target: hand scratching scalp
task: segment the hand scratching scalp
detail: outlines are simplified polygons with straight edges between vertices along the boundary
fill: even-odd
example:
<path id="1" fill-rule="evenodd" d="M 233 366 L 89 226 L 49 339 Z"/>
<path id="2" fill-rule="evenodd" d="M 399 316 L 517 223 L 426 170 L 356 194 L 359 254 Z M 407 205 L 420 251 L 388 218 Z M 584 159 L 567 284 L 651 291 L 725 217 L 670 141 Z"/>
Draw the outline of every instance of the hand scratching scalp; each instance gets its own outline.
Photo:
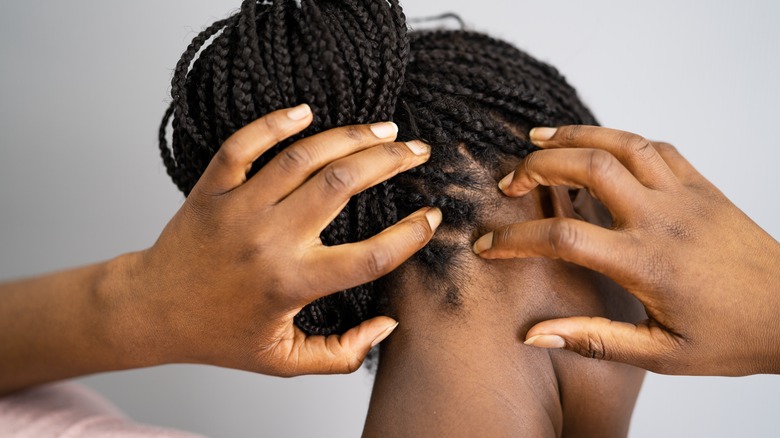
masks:
<path id="1" fill-rule="evenodd" d="M 595 124 L 594 118 L 556 69 L 536 60 L 511 45 L 479 33 L 462 30 L 410 31 L 398 0 L 277 0 L 270 2 L 246 0 L 237 13 L 208 27 L 192 41 L 177 65 L 172 82 L 172 102 L 163 119 L 159 137 L 162 158 L 170 176 L 184 194 L 188 194 L 222 143 L 233 133 L 258 117 L 278 109 L 308 102 L 315 118 L 302 137 L 339 126 L 393 120 L 399 127 L 399 141 L 421 139 L 432 146 L 429 162 L 357 195 L 320 236 L 324 244 L 332 245 L 365 240 L 421 207 L 432 206 L 442 209 L 444 221 L 436 238 L 410 261 L 443 283 L 452 277 L 453 261 L 461 251 L 470 251 L 468 240 L 478 226 L 486 192 L 496 191 L 494 180 L 500 176 L 503 161 L 517 161 L 536 148 L 527 140 L 527 129 L 536 125 Z M 307 334 L 338 334 L 378 314 L 382 306 L 381 281 L 362 285 L 321 299 L 304 308 L 294 321 Z M 278 145 L 255 161 L 254 170 L 260 168 L 300 135 Z M 453 301 L 453 285 L 448 283 L 446 300 Z M 171 118 L 172 140 L 169 146 L 166 131 Z"/>

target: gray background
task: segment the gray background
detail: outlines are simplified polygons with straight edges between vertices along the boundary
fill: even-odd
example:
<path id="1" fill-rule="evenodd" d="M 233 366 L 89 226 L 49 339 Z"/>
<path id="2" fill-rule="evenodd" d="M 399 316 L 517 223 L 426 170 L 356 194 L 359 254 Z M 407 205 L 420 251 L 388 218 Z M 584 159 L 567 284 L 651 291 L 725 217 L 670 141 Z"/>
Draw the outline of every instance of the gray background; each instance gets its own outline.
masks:
<path id="1" fill-rule="evenodd" d="M 102 260 L 132 250 L 149 247 L 183 199 L 166 176 L 157 153 L 156 128 L 166 105 L 172 68 L 196 31 L 238 7 L 239 1 L 196 0 L 111 2 L 94 0 L 42 1 L 3 0 L 0 4 L 0 278 L 10 278 Z M 780 108 L 780 2 L 674 1 L 636 2 L 522 2 L 514 0 L 449 1 L 407 0 L 406 10 L 409 17 L 431 15 L 447 10 L 458 12 L 472 26 L 508 40 L 561 68 L 604 124 L 672 142 L 735 203 L 776 238 L 780 237 L 780 209 L 777 202 L 779 143 L 776 137 Z M 277 436 L 357 436 L 361 430 L 372 378 L 362 371 L 350 376 L 314 377 L 285 380 L 208 367 L 168 366 L 151 369 L 95 376 L 81 380 L 104 394 L 136 419 L 222 437 Z M 648 376 L 634 416 L 631 437 L 686 437 L 779 436 L 780 377 L 760 376 L 734 379 Z"/>

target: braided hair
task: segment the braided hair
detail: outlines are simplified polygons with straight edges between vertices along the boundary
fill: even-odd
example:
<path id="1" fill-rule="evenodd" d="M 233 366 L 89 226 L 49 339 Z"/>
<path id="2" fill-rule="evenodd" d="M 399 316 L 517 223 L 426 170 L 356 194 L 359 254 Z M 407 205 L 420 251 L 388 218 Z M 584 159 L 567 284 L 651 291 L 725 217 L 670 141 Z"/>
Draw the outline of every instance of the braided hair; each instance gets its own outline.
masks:
<path id="1" fill-rule="evenodd" d="M 446 281 L 454 258 L 469 245 L 451 236 L 469 236 L 480 220 L 480 193 L 486 183 L 474 177 L 476 168 L 489 173 L 493 182 L 500 174 L 499 164 L 509 159 L 518 161 L 536 148 L 527 140 L 527 129 L 536 125 L 595 124 L 593 117 L 558 71 L 507 43 L 476 32 L 461 30 L 438 30 L 410 32 L 398 0 L 244 0 L 238 13 L 212 24 L 193 39 L 176 66 L 172 81 L 172 102 L 163 119 L 159 134 L 160 153 L 169 175 L 185 195 L 189 193 L 222 143 L 233 133 L 256 118 L 275 110 L 308 102 L 314 115 L 313 124 L 302 133 L 279 144 L 255 161 L 252 174 L 297 139 L 339 126 L 393 120 L 399 127 L 399 141 L 420 139 L 432 146 L 430 161 L 355 196 L 320 236 L 326 246 L 366 240 L 421 207 L 430 206 L 441 208 L 444 220 L 434 240 L 409 261 L 423 267 L 430 275 Z M 319 299 L 306 307 L 295 317 L 295 324 L 306 333 L 326 335 L 343 332 L 384 309 L 382 282 L 372 282 Z M 169 122 L 173 128 L 170 147 L 166 132 Z"/>

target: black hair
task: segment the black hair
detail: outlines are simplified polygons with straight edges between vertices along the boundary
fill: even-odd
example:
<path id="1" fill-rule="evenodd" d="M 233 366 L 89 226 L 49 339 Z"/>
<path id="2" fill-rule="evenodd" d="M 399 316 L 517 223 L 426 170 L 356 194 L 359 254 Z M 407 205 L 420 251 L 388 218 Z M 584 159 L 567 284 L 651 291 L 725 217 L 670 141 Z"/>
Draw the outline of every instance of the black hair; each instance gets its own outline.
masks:
<path id="1" fill-rule="evenodd" d="M 430 161 L 353 197 L 347 206 L 322 233 L 323 244 L 332 245 L 358 241 L 371 237 L 406 215 L 427 205 L 441 208 L 444 219 L 436 238 L 410 260 L 434 278 L 451 279 L 451 263 L 465 245 L 447 236 L 472 234 L 479 222 L 480 190 L 486 190 L 485 182 L 474 176 L 476 167 L 491 176 L 490 190 L 506 159 L 519 160 L 535 149 L 526 137 L 529 127 L 569 124 L 595 124 L 594 118 L 556 69 L 533 58 L 509 44 L 480 33 L 463 30 L 439 30 L 408 32 L 405 16 L 397 0 L 285 0 L 263 1 L 245 0 L 237 13 L 208 27 L 193 40 L 177 64 L 172 81 L 172 102 L 164 117 L 159 135 L 161 155 L 171 178 L 185 194 L 189 193 L 222 143 L 237 130 L 266 113 L 306 102 L 311 106 L 315 120 L 305 132 L 279 144 L 254 162 L 253 173 L 294 140 L 338 126 L 392 120 L 399 126 L 399 142 L 418 138 L 432 146 Z M 338 334 L 379 313 L 382 303 L 381 283 L 373 282 L 325 297 L 304 308 L 295 318 L 295 324 L 308 334 Z M 445 299 L 457 302 L 456 284 L 449 280 Z M 171 148 L 165 134 L 171 117 L 173 130 Z"/>

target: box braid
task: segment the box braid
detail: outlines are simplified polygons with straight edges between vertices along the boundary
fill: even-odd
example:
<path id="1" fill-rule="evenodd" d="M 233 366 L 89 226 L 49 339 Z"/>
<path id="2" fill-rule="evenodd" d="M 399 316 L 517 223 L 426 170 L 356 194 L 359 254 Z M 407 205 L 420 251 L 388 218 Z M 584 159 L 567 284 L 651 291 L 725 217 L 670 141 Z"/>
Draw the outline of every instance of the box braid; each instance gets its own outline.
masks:
<path id="1" fill-rule="evenodd" d="M 245 0 L 236 14 L 214 23 L 194 38 L 177 64 L 172 81 L 172 102 L 164 116 L 159 134 L 160 150 L 165 166 L 178 188 L 188 195 L 220 145 L 237 130 L 266 113 L 305 102 L 311 106 L 315 121 L 305 132 L 278 145 L 255 161 L 254 173 L 280 151 L 299 138 L 342 125 L 394 120 L 399 126 L 399 140 L 422 139 L 433 147 L 429 162 L 355 196 L 321 235 L 323 243 L 330 246 L 369 238 L 424 205 L 443 210 L 444 223 L 434 240 L 411 261 L 438 279 L 454 284 L 451 266 L 464 246 L 447 239 L 448 234 L 469 235 L 479 221 L 480 192 L 488 186 L 473 175 L 476 166 L 500 177 L 499 165 L 510 157 L 516 161 L 535 149 L 527 140 L 527 127 L 538 125 L 592 124 L 596 121 L 556 69 L 538 61 L 509 44 L 478 33 L 463 30 L 408 32 L 405 17 L 397 0 L 276 0 L 272 2 Z M 294 320 L 308 334 L 340 334 L 364 320 L 376 316 L 383 305 L 382 282 L 372 282 L 318 300 L 302 310 Z M 172 141 L 169 148 L 166 132 L 169 121 L 172 127 Z M 452 286 L 447 294 L 450 301 L 458 301 Z"/>

